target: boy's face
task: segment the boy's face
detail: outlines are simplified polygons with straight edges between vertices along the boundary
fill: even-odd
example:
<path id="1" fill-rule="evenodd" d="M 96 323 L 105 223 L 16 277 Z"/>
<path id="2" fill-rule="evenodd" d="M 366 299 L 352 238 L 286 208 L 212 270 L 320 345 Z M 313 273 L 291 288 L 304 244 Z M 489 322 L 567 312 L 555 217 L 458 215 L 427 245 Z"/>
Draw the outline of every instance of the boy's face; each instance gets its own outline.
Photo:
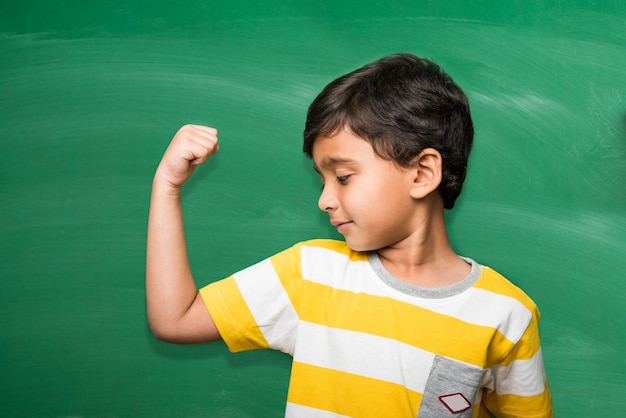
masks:
<path id="1" fill-rule="evenodd" d="M 416 228 L 419 221 L 416 209 L 416 200 L 411 197 L 410 190 L 414 181 L 413 170 L 398 167 L 394 162 L 382 159 L 376 155 L 369 142 L 345 130 L 331 137 L 321 137 L 315 140 L 312 153 L 315 168 L 322 178 L 323 188 L 318 204 L 321 209 L 329 214 L 331 222 L 344 237 L 351 249 L 359 251 L 377 250 L 397 244 L 408 238 Z"/>

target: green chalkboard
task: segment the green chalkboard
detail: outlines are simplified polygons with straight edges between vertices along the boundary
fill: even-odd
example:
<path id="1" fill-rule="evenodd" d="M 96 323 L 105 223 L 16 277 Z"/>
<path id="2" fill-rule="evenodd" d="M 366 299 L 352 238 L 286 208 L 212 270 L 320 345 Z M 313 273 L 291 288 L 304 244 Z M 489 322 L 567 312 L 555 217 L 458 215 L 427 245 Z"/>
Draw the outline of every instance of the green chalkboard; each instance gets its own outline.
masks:
<path id="1" fill-rule="evenodd" d="M 165 148 L 177 128 L 186 123 L 208 124 L 219 128 L 222 150 L 190 183 L 183 194 L 191 261 L 199 286 L 227 275 L 305 238 L 336 237 L 316 205 L 319 182 L 300 149 L 306 107 L 329 80 L 369 61 L 394 52 L 409 52 L 431 58 L 441 64 L 469 94 L 476 127 L 476 143 L 463 196 L 448 217 L 455 250 L 497 269 L 528 292 L 541 307 L 543 349 L 557 416 L 570 418 L 615 417 L 624 415 L 626 384 L 626 124 L 626 10 L 621 0 L 504 2 L 496 1 L 251 1 L 41 1 L 1 2 L 0 7 L 0 417 L 277 417 L 283 413 L 290 363 L 289 357 L 272 351 L 231 355 L 222 343 L 194 346 L 167 345 L 153 339 L 145 320 L 144 265 L 147 212 L 152 175 Z"/>

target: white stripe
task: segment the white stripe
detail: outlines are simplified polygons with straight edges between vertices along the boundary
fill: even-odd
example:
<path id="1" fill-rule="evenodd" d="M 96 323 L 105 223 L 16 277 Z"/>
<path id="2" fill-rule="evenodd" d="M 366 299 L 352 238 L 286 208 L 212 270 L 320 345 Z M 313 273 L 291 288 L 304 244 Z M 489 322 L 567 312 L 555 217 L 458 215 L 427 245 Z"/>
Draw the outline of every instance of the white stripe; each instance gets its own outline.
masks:
<path id="1" fill-rule="evenodd" d="M 532 314 L 523 304 L 514 298 L 477 288 L 472 288 L 458 295 L 440 299 L 430 299 L 417 297 L 405 294 L 384 284 L 373 270 L 368 262 L 350 260 L 348 256 L 323 247 L 312 247 L 302 246 L 302 270 L 305 279 L 340 290 L 385 297 L 389 297 L 476 325 L 497 328 L 506 338 L 515 343 L 521 338 L 531 320 Z"/>
<path id="2" fill-rule="evenodd" d="M 411 390 L 423 393 L 432 364 L 435 355 L 428 352 L 395 340 L 358 332 L 326 327 L 308 322 L 302 321 L 299 326 L 297 347 L 294 356 L 294 361 L 316 366 L 335 370 L 402 385 Z M 342 347 L 342 350 L 333 349 L 333 347 Z"/>
<path id="3" fill-rule="evenodd" d="M 426 307 L 436 312 L 456 318 L 469 323 L 498 329 L 508 340 L 517 343 L 526 330 L 532 318 L 532 312 L 527 309 L 525 305 L 516 299 L 505 295 L 501 295 L 481 288 L 470 288 L 452 303 L 437 305 L 432 304 Z"/>
<path id="4" fill-rule="evenodd" d="M 331 412 L 292 403 L 287 403 L 285 418 L 343 418 L 348 416 L 341 415 L 333 412 Z"/>
<path id="5" fill-rule="evenodd" d="M 377 278 L 368 261 L 351 261 L 348 256 L 327 248 L 317 247 L 302 246 L 302 271 L 304 279 L 332 287 L 336 289 L 382 296 L 389 296 L 383 290 L 372 278 Z"/>
<path id="6" fill-rule="evenodd" d="M 527 360 L 519 360 L 513 361 L 509 366 L 493 366 L 492 371 L 495 378 L 496 386 L 496 391 L 499 395 L 514 394 L 520 396 L 533 396 L 541 394 L 545 391 L 545 385 L 546 377 L 541 349 L 531 358 Z"/>
<path id="7" fill-rule="evenodd" d="M 266 259 L 235 274 L 234 278 L 257 324 L 271 348 L 279 350 L 289 354 L 293 354 L 295 339 L 295 331 L 298 321 L 298 316 L 276 273 L 270 260 Z"/>

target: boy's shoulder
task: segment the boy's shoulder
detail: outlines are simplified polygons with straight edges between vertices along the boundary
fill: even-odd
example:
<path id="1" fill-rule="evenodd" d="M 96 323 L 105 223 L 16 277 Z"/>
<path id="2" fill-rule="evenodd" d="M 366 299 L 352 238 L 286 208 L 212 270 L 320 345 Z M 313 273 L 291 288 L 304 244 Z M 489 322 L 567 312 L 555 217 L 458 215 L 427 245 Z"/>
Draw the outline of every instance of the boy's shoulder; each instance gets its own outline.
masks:
<path id="1" fill-rule="evenodd" d="M 305 240 L 295 245 L 311 247 L 327 248 L 335 251 L 348 253 L 349 252 L 353 252 L 350 248 L 345 241 L 335 239 L 325 238 L 315 238 L 313 239 Z"/>
<path id="2" fill-rule="evenodd" d="M 473 287 L 514 299 L 525 306 L 530 312 L 538 312 L 536 303 L 532 299 L 527 293 L 511 281 L 495 270 L 493 268 L 483 265 L 481 275 Z"/>
<path id="3" fill-rule="evenodd" d="M 364 252 L 355 251 L 350 248 L 346 242 L 333 239 L 311 239 L 295 243 L 295 244 L 269 258 L 276 263 L 283 263 L 294 262 L 298 264 L 306 263 L 313 264 L 325 263 L 331 260 L 338 261 L 343 258 L 344 262 L 368 261 L 368 253 Z"/>
<path id="4" fill-rule="evenodd" d="M 304 248 L 312 250 L 320 250 L 320 254 L 325 251 L 342 255 L 353 261 L 367 261 L 368 253 L 352 250 L 346 242 L 333 239 L 312 239 L 300 242 L 294 246 L 300 249 Z"/>

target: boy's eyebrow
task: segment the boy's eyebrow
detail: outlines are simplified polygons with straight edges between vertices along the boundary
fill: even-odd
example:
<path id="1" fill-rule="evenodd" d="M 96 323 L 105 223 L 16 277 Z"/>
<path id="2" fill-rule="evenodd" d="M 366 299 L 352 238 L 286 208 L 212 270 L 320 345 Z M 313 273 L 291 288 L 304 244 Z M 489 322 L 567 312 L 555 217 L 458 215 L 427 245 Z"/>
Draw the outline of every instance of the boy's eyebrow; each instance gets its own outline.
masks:
<path id="1" fill-rule="evenodd" d="M 334 167 L 338 165 L 343 165 L 352 164 L 356 161 L 348 158 L 337 158 L 329 157 L 331 158 L 326 158 L 321 162 L 320 166 L 314 163 L 314 169 L 318 172 L 320 172 L 320 168 L 326 168 L 326 169 Z"/>

